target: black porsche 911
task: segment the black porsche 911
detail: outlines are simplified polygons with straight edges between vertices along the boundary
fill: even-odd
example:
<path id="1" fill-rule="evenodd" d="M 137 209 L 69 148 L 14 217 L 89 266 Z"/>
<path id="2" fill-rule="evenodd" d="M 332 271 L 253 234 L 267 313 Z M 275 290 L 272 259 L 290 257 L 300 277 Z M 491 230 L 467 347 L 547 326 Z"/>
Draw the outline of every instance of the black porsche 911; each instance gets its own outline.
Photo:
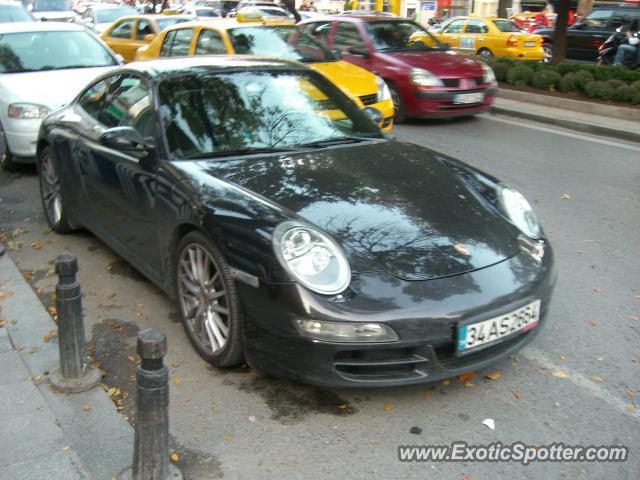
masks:
<path id="1" fill-rule="evenodd" d="M 552 251 L 531 207 L 520 193 L 463 163 L 422 147 L 385 138 L 373 120 L 324 77 L 298 64 L 277 60 L 227 57 L 197 58 L 131 63 L 97 79 L 64 108 L 48 116 L 42 124 L 37 150 L 43 208 L 51 228 L 60 233 L 86 227 L 178 301 L 186 332 L 200 356 L 219 368 L 245 361 L 259 370 L 323 386 L 387 386 L 431 381 L 479 368 L 508 356 L 532 339 L 544 321 L 555 279 Z"/>

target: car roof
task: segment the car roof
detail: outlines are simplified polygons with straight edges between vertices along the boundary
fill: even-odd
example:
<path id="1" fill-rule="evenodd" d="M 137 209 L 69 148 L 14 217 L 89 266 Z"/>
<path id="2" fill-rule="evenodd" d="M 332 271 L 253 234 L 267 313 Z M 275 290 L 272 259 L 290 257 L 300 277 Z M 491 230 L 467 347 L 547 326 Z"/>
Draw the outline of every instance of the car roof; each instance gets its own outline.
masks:
<path id="1" fill-rule="evenodd" d="M 24 22 L 0 23 L 0 34 L 11 33 L 33 32 L 40 31 L 87 31 L 84 26 L 67 22 L 58 22 L 48 21 L 46 22 Z"/>
<path id="2" fill-rule="evenodd" d="M 191 21 L 178 23 L 166 28 L 164 31 L 170 31 L 176 29 L 180 29 L 192 27 L 203 27 L 216 28 L 219 30 L 225 31 L 233 28 L 250 27 L 291 27 L 295 29 L 296 25 L 286 21 L 284 21 L 280 24 L 271 22 L 266 24 L 259 21 L 251 22 L 240 22 L 233 18 L 218 18 L 210 20 L 193 20 Z"/>
<path id="3" fill-rule="evenodd" d="M 190 69 L 202 71 L 221 72 L 228 70 L 241 70 L 254 71 L 277 70 L 304 71 L 313 71 L 303 65 L 292 61 L 264 57 L 228 55 L 217 55 L 213 56 L 180 57 L 132 62 L 120 68 L 123 70 L 135 70 L 149 77 L 154 77 L 189 73 Z"/>

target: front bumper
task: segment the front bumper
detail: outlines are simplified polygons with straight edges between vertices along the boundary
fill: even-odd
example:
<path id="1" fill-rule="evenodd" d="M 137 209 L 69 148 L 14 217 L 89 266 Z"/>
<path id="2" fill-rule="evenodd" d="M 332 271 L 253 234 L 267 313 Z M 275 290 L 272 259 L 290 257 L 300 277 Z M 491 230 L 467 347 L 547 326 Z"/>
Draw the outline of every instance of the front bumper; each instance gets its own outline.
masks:
<path id="1" fill-rule="evenodd" d="M 548 247 L 541 267 L 524 252 L 493 266 L 469 273 L 428 281 L 408 282 L 378 272 L 358 275 L 344 295 L 329 298 L 314 294 L 297 285 L 262 285 L 257 289 L 241 284 L 239 290 L 245 313 L 245 335 L 247 360 L 254 368 L 302 382 L 327 387 L 378 387 L 424 383 L 451 377 L 487 366 L 511 355 L 534 338 L 545 320 L 555 280 L 552 251 Z M 458 323 L 479 321 L 509 312 L 529 303 L 536 299 L 542 300 L 540 325 L 526 333 L 516 334 L 491 347 L 461 356 L 454 355 Z M 310 318 L 319 320 L 386 323 L 397 332 L 400 341 L 385 343 L 335 343 L 314 341 L 300 335 L 293 325 L 295 318 Z"/>
<path id="2" fill-rule="evenodd" d="M 510 58 L 515 60 L 519 60 L 540 61 L 544 59 L 544 51 L 541 46 L 537 48 L 530 47 L 514 48 L 506 48 L 495 52 L 496 56 L 501 57 L 505 57 Z"/>
<path id="3" fill-rule="evenodd" d="M 497 91 L 497 87 L 492 86 L 484 88 L 480 87 L 470 90 L 433 89 L 425 90 L 414 90 L 412 102 L 407 102 L 407 112 L 409 116 L 421 118 L 438 118 L 464 116 L 483 112 L 488 110 L 493 102 L 493 98 Z M 467 93 L 484 93 L 484 99 L 482 102 L 470 104 L 458 104 L 454 103 L 454 96 Z"/>
<path id="4" fill-rule="evenodd" d="M 35 160 L 37 141 L 39 130 L 41 123 L 41 119 L 5 119 L 3 120 L 5 136 L 9 150 L 14 157 L 16 162 L 33 163 Z"/>

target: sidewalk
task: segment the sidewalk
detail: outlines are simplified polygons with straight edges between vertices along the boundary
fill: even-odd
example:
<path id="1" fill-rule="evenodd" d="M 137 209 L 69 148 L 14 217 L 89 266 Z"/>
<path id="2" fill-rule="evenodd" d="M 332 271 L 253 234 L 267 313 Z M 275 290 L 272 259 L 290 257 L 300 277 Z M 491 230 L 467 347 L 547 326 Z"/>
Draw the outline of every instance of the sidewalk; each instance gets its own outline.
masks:
<path id="1" fill-rule="evenodd" d="M 492 109 L 493 113 L 522 118 L 539 122 L 544 124 L 557 126 L 581 132 L 612 137 L 627 141 L 640 142 L 640 110 L 554 97 L 546 95 L 535 94 L 504 89 L 500 89 Z"/>
<path id="2" fill-rule="evenodd" d="M 48 384 L 47 375 L 59 364 L 57 338 L 53 337 L 45 342 L 45 335 L 57 327 L 7 253 L 0 255 L 0 320 L 0 379 L 0 478 L 9 480 L 43 480 L 110 479 L 132 463 L 133 430 L 118 412 L 104 390 L 98 387 L 84 393 L 69 395 L 54 392 Z"/>

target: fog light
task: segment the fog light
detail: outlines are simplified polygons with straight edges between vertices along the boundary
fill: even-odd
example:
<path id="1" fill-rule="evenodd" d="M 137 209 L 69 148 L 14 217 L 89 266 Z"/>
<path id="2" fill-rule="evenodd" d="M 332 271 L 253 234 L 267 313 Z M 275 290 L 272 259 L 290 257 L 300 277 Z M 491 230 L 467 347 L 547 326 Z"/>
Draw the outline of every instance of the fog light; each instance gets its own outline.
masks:
<path id="1" fill-rule="evenodd" d="M 348 323 L 324 321 L 304 319 L 297 319 L 296 323 L 300 331 L 303 335 L 316 340 L 334 342 L 363 342 L 367 343 L 386 342 L 398 341 L 398 336 L 392 328 L 386 325 L 377 323 Z"/>

